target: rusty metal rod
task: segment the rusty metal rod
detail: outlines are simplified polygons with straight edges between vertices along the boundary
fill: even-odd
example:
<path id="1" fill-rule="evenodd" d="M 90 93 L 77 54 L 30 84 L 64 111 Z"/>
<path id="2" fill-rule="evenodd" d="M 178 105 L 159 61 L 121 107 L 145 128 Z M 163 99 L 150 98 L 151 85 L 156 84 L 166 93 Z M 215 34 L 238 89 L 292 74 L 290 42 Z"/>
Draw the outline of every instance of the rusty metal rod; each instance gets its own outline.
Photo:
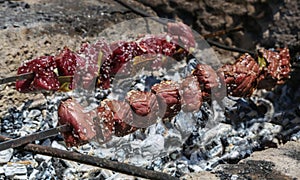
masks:
<path id="1" fill-rule="evenodd" d="M 14 82 L 18 80 L 20 80 L 29 79 L 34 77 L 34 73 L 30 72 L 31 73 L 26 73 L 14 76 L 2 78 L 0 80 L 0 84 L 6 84 L 4 83 Z"/>
<path id="2" fill-rule="evenodd" d="M 60 132 L 66 132 L 71 130 L 69 126 L 67 125 L 63 125 L 55 128 L 53 128 L 43 131 L 38 132 L 28 135 L 20 137 L 15 139 L 11 139 L 7 141 L 0 143 L 0 151 L 11 148 L 15 148 L 20 146 L 36 141 L 34 140 L 39 140 L 47 138 L 53 136 L 57 135 Z"/>
<path id="3" fill-rule="evenodd" d="M 33 144 L 27 144 L 27 145 L 19 147 L 23 150 L 31 152 L 36 154 L 40 154 L 68 160 L 74 161 L 85 164 L 90 165 L 96 166 L 102 168 L 118 172 L 129 175 L 145 178 L 157 180 L 165 179 L 166 180 L 178 180 L 178 178 L 169 175 L 165 173 L 149 170 L 124 163 L 109 160 L 97 157 L 82 154 L 74 152 L 71 152 L 55 148 Z M 11 140 L 11 139 L 5 136 L 0 135 L 0 141 L 4 141 Z"/>

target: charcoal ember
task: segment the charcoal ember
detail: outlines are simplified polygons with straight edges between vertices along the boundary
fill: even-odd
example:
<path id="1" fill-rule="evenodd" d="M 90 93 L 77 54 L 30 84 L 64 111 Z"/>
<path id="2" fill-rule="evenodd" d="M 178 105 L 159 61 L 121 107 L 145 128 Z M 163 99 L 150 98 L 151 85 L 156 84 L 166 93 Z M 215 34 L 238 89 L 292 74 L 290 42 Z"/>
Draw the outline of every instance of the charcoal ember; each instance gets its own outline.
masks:
<path id="1" fill-rule="evenodd" d="M 163 81 L 158 84 L 154 84 L 156 85 L 152 86 L 151 91 L 155 94 L 156 94 L 160 112 L 159 114 L 162 115 L 163 118 L 171 118 L 175 116 L 181 109 L 181 104 L 179 90 L 179 86 L 176 82 L 170 81 Z"/>
<path id="2" fill-rule="evenodd" d="M 182 99 L 181 101 L 182 105 L 182 110 L 185 112 L 191 112 L 199 110 L 202 104 L 202 93 L 200 87 L 200 85 L 197 79 L 198 78 L 194 76 L 190 76 L 186 78 L 185 78 L 181 84 L 180 87 L 180 92 Z"/>
<path id="3" fill-rule="evenodd" d="M 28 92 L 38 90 L 51 90 L 55 91 L 59 89 L 60 86 L 57 75 L 54 72 L 55 67 L 56 69 L 56 64 L 53 56 L 44 56 L 28 61 L 24 62 L 18 69 L 17 75 L 18 74 L 22 74 L 31 72 L 35 74 L 33 78 L 29 78 L 25 80 L 20 80 L 16 82 L 16 89 L 21 92 Z"/>
<path id="4" fill-rule="evenodd" d="M 81 49 L 78 52 L 83 61 L 80 61 L 76 69 L 76 73 L 74 76 L 74 78 L 77 83 L 81 82 L 83 86 L 84 89 L 94 88 L 95 83 L 96 85 L 96 80 L 99 74 L 99 72 L 101 72 L 100 79 L 100 84 L 105 87 L 109 86 L 109 66 L 111 62 L 110 57 L 111 53 L 110 46 L 102 39 L 101 39 L 92 44 L 86 43 L 82 45 Z"/>
<path id="5" fill-rule="evenodd" d="M 84 144 L 96 137 L 95 125 L 94 124 L 93 120 L 93 116 L 91 113 L 85 112 L 84 111 L 83 107 L 74 100 L 73 99 L 69 99 L 65 101 L 64 101 L 59 105 L 58 110 L 59 124 L 62 125 L 66 124 L 70 126 L 72 130 L 68 132 L 63 132 L 62 134 L 64 138 L 66 145 L 70 147 L 71 146 L 76 146 Z"/>
<path id="6" fill-rule="evenodd" d="M 259 51 L 259 55 L 263 57 L 266 62 L 266 67 L 262 67 L 262 71 L 259 80 L 258 88 L 261 89 L 269 89 L 275 86 L 275 85 L 282 84 L 286 81 L 285 80 L 289 78 L 289 74 L 291 70 L 290 57 L 288 48 L 284 48 L 277 52 L 276 52 L 264 49 L 260 49 Z"/>
<path id="7" fill-rule="evenodd" d="M 145 92 L 133 90 L 129 92 L 128 91 L 126 98 L 126 100 L 129 104 L 132 110 L 133 116 L 133 117 L 137 123 L 137 121 L 141 122 L 135 126 L 138 127 L 137 125 L 142 125 L 139 127 L 147 127 L 150 125 L 155 124 L 159 115 L 159 106 L 156 97 L 153 93 L 149 92 Z"/>
<path id="8" fill-rule="evenodd" d="M 259 66 L 257 62 L 248 54 L 244 54 L 232 65 L 225 65 L 218 70 L 219 72 L 223 74 L 224 79 L 227 89 L 227 93 L 230 95 L 238 97 L 246 97 L 251 96 L 257 85 L 257 80 L 259 73 Z"/>
<path id="9" fill-rule="evenodd" d="M 112 135 L 115 135 L 119 137 L 124 136 L 133 132 L 137 130 L 137 128 L 130 125 L 133 121 L 133 116 L 129 104 L 123 101 L 111 100 L 106 100 L 101 103 L 101 106 L 97 108 L 97 120 L 95 121 L 97 134 L 102 140 L 106 141 L 110 139 Z"/>
<path id="10" fill-rule="evenodd" d="M 199 84 L 200 82 L 200 87 L 202 92 L 203 100 L 210 101 L 212 95 L 217 99 L 222 99 L 225 95 L 222 88 L 224 83 L 223 83 L 219 73 L 216 72 L 211 66 L 204 64 L 198 64 L 192 74 L 193 75 L 197 77 Z"/>
<path id="11" fill-rule="evenodd" d="M 168 32 L 171 36 L 172 37 L 172 41 L 176 41 L 175 42 L 186 50 L 189 51 L 191 47 L 192 48 L 195 47 L 196 42 L 195 41 L 193 33 L 190 27 L 180 22 L 175 22 L 177 23 L 169 23 L 167 24 Z"/>

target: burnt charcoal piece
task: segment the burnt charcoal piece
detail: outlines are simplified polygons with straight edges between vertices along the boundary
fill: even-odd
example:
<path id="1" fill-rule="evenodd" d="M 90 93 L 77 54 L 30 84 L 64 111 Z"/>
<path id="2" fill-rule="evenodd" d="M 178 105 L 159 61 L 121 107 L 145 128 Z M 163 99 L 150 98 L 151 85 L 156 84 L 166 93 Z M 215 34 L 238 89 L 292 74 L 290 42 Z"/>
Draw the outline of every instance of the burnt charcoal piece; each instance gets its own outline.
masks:
<path id="1" fill-rule="evenodd" d="M 28 61 L 24 62 L 18 69 L 17 75 L 18 74 L 22 74 L 32 72 L 34 73 L 34 77 L 29 79 L 17 81 L 16 84 L 16 89 L 21 92 L 29 92 L 37 90 L 51 90 L 55 91 L 59 89 L 60 86 L 57 75 L 54 72 L 55 67 L 56 69 L 56 64 L 54 60 L 53 56 L 44 56 Z"/>
<path id="2" fill-rule="evenodd" d="M 97 108 L 96 112 L 95 125 L 97 134 L 97 138 L 98 142 L 105 142 L 111 139 L 112 135 L 114 135 L 120 137 L 132 133 L 138 129 L 128 124 L 133 122 L 133 118 L 131 110 L 131 109 L 128 103 L 120 101 L 114 100 L 106 100 L 101 103 L 101 106 Z"/>
<path id="3" fill-rule="evenodd" d="M 241 97 L 246 97 L 251 96 L 257 85 L 257 80 L 259 73 L 259 66 L 257 62 L 248 54 L 244 54 L 232 65 L 225 65 L 218 70 L 221 73 L 223 73 L 227 89 L 227 93 L 232 96 Z"/>
<path id="4" fill-rule="evenodd" d="M 212 96 L 218 100 L 218 99 L 222 99 L 225 95 L 225 92 L 223 92 L 223 85 L 222 80 L 219 75 L 211 66 L 204 64 L 198 64 L 192 74 L 192 75 L 196 76 L 200 85 L 202 93 L 203 99 L 203 100 L 208 101 L 210 101 Z"/>
<path id="5" fill-rule="evenodd" d="M 175 116 L 181 109 L 180 95 L 179 92 L 179 85 L 176 83 L 172 81 L 163 81 L 158 84 L 154 84 L 156 85 L 152 86 L 151 91 L 155 94 L 156 94 L 159 106 L 160 113 L 158 114 L 162 115 L 163 118 L 171 118 Z"/>
<path id="6" fill-rule="evenodd" d="M 195 46 L 196 43 L 191 28 L 184 24 L 180 22 L 176 23 L 169 23 L 167 24 L 168 32 L 171 36 L 173 41 L 175 42 L 189 52 L 190 48 L 196 47 Z"/>
<path id="7" fill-rule="evenodd" d="M 180 89 L 181 90 L 180 93 L 182 98 L 181 103 L 182 101 L 182 110 L 185 112 L 191 112 L 199 110 L 199 109 L 202 104 L 202 93 L 200 87 L 200 85 L 197 79 L 198 78 L 194 76 L 190 76 L 186 78 L 185 78 L 181 84 Z"/>
<path id="8" fill-rule="evenodd" d="M 266 65 L 262 67 L 262 71 L 259 80 L 258 88 L 261 89 L 270 89 L 274 87 L 275 85 L 282 84 L 286 81 L 285 80 L 289 78 L 289 76 L 291 69 L 290 59 L 289 50 L 288 48 L 284 48 L 277 52 L 276 52 L 264 49 L 260 49 L 259 51 L 259 55 L 266 61 Z"/>
<path id="9" fill-rule="evenodd" d="M 84 111 L 83 107 L 74 100 L 70 99 L 60 103 L 58 110 L 59 124 L 61 125 L 68 124 L 72 129 L 72 131 L 67 132 L 63 132 L 62 134 L 64 138 L 65 142 L 68 147 L 74 146 L 78 146 L 86 143 L 90 140 L 92 140 L 96 135 L 92 114 L 84 112 Z"/>
<path id="10" fill-rule="evenodd" d="M 148 126 L 156 123 L 159 113 L 159 106 L 155 95 L 149 92 L 144 92 L 132 90 L 133 91 L 128 92 L 126 98 L 126 100 L 129 104 L 132 110 L 133 116 L 133 120 L 134 118 L 135 122 L 141 122 L 138 124 L 139 126 L 140 127 L 148 127 Z M 135 126 L 138 127 L 137 125 Z"/>

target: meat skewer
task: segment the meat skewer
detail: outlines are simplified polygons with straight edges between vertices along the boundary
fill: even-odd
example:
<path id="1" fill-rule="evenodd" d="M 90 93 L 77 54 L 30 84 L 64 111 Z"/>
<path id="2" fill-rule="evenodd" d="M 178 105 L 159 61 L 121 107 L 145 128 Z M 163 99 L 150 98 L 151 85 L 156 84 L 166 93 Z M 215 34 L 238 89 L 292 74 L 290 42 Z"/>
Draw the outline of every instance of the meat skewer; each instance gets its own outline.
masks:
<path id="1" fill-rule="evenodd" d="M 180 60 L 189 54 L 189 50 L 195 46 L 195 41 L 191 29 L 182 23 L 167 23 L 168 32 L 166 34 L 154 35 L 146 35 L 135 41 L 125 42 L 121 41 L 110 44 L 106 43 L 103 39 L 99 39 L 96 43 L 92 44 L 84 43 L 79 51 L 73 52 L 66 47 L 56 56 L 43 56 L 29 61 L 25 61 L 18 69 L 18 74 L 30 73 L 30 72 L 34 73 L 34 77 L 23 80 L 16 81 L 16 89 L 21 92 L 29 92 L 37 90 L 48 90 L 55 91 L 59 90 L 66 91 L 79 87 L 86 89 L 94 88 L 94 83 L 104 89 L 110 88 L 110 80 L 117 72 L 128 76 L 135 63 L 131 61 L 138 61 L 136 57 L 147 55 L 155 55 L 159 54 L 163 56 L 168 56 Z M 72 76 L 69 82 L 60 83 L 59 77 L 63 77 L 66 76 Z M 160 63 L 164 63 L 157 58 L 153 60 L 153 64 Z"/>
<path id="2" fill-rule="evenodd" d="M 156 123 L 157 119 L 161 118 L 165 119 L 174 117 L 181 109 L 185 112 L 198 111 L 203 101 L 208 101 L 212 94 L 216 92 L 217 99 L 221 99 L 225 97 L 225 93 L 219 92 L 222 88 L 222 81 L 226 83 L 226 88 L 228 93 L 233 96 L 243 97 L 247 97 L 251 95 L 259 82 L 260 73 L 263 72 L 263 68 L 269 68 L 266 64 L 261 67 L 250 55 L 246 54 L 240 57 L 233 65 L 225 65 L 216 72 L 210 66 L 202 64 L 198 64 L 192 74 L 183 79 L 181 83 L 170 81 L 163 81 L 151 87 L 151 92 L 144 92 L 135 90 L 128 92 L 125 101 L 108 100 L 104 100 L 100 106 L 95 110 L 85 113 L 81 112 L 70 116 L 66 115 L 72 112 L 73 106 L 77 106 L 77 109 L 83 109 L 80 105 L 71 99 L 61 103 L 64 108 L 59 108 L 58 114 L 60 125 L 68 124 L 74 129 L 72 132 L 62 133 L 68 146 L 75 146 L 83 144 L 90 140 L 97 140 L 100 142 L 105 142 L 109 140 L 113 134 L 117 136 L 124 136 L 133 132 L 140 128 L 144 128 Z M 289 71 L 289 66 L 284 63 L 281 67 L 282 72 L 276 72 L 281 75 L 276 76 L 272 79 L 280 84 L 282 79 L 287 78 L 286 72 Z M 87 130 L 86 125 L 93 129 L 92 133 Z M 286 48 L 278 53 L 286 53 Z M 82 132 L 87 135 L 82 139 Z M 267 51 L 275 56 L 276 52 L 271 52 Z M 83 127 L 78 127 L 79 123 Z M 285 55 L 284 58 L 289 57 Z M 268 59 L 270 62 L 275 63 Z"/>

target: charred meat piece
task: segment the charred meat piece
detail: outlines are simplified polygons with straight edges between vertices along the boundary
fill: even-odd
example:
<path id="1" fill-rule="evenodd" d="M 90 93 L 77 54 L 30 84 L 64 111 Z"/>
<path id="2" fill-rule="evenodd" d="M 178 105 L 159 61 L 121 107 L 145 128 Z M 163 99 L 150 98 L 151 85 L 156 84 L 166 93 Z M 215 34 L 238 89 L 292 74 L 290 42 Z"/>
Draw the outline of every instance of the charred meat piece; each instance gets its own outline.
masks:
<path id="1" fill-rule="evenodd" d="M 154 84 L 156 85 L 152 86 L 151 91 L 155 94 L 156 94 L 159 106 L 160 114 L 164 118 L 171 118 L 175 116 L 181 109 L 180 95 L 179 92 L 179 85 L 176 83 L 172 81 L 163 81 L 158 84 Z"/>
<path id="2" fill-rule="evenodd" d="M 78 146 L 86 143 L 96 137 L 95 124 L 94 126 L 93 116 L 91 113 L 85 112 L 84 111 L 83 107 L 74 100 L 70 99 L 60 103 L 58 110 L 59 124 L 62 125 L 66 124 L 70 126 L 72 130 L 73 131 L 67 132 L 63 132 L 62 134 L 65 140 L 66 145 L 70 147 L 71 146 Z"/>
<path id="3" fill-rule="evenodd" d="M 264 49 L 261 49 L 257 52 L 259 52 L 259 58 L 263 58 L 265 62 L 265 64 L 261 65 L 262 71 L 261 69 L 261 74 L 259 78 L 259 82 L 258 87 L 260 89 L 269 89 L 275 86 L 275 85 L 282 84 L 286 81 L 285 80 L 289 78 L 289 74 L 291 70 L 290 59 L 289 51 L 287 48 L 283 48 L 278 52 L 276 52 Z"/>
<path id="4" fill-rule="evenodd" d="M 16 84 L 16 89 L 21 92 L 28 92 L 38 90 L 50 90 L 54 91 L 58 90 L 60 86 L 57 75 L 53 72 L 56 68 L 56 64 L 54 60 L 53 56 L 44 56 L 28 61 L 24 62 L 18 69 L 17 75 L 18 74 L 22 74 L 32 72 L 34 73 L 34 77 L 29 79 L 17 81 Z"/>
<path id="5" fill-rule="evenodd" d="M 97 117 L 95 121 L 96 125 L 96 129 L 98 138 L 99 141 L 99 137 L 102 141 L 106 141 L 110 139 L 112 135 L 119 136 L 124 136 L 133 132 L 137 130 L 137 128 L 133 127 L 126 122 L 132 122 L 133 118 L 130 106 L 125 102 L 114 100 L 106 100 L 101 103 L 101 106 L 97 108 Z"/>
<path id="6" fill-rule="evenodd" d="M 192 75 L 196 76 L 200 85 L 202 93 L 203 99 L 203 100 L 208 101 L 212 100 L 211 99 L 211 97 L 213 97 L 217 99 L 222 99 L 225 95 L 225 93 L 223 91 L 223 85 L 222 80 L 219 75 L 211 66 L 204 64 L 198 64 L 192 74 Z"/>
<path id="7" fill-rule="evenodd" d="M 186 78 L 185 78 L 181 84 L 180 88 L 180 92 L 182 99 L 181 104 L 182 102 L 182 110 L 185 112 L 191 112 L 199 110 L 202 104 L 202 91 L 201 93 L 200 85 L 197 79 L 198 78 L 194 76 L 190 76 Z"/>
<path id="8" fill-rule="evenodd" d="M 225 82 L 227 89 L 227 93 L 230 95 L 238 97 L 244 97 L 251 96 L 257 85 L 257 80 L 259 73 L 259 66 L 257 62 L 248 54 L 244 54 L 232 65 L 226 65 L 222 67 L 218 70 L 219 72 L 223 73 Z"/>
<path id="9" fill-rule="evenodd" d="M 103 102 L 105 102 L 105 103 L 113 113 L 113 124 L 112 122 L 114 129 L 114 134 L 117 136 L 124 136 L 133 132 L 137 130 L 137 128 L 130 125 L 133 124 L 133 116 L 129 104 L 123 101 L 112 100 L 108 100 Z"/>
<path id="10" fill-rule="evenodd" d="M 155 124 L 159 115 L 159 106 L 156 97 L 153 93 L 149 92 L 145 92 L 133 90 L 129 92 L 128 91 L 126 98 L 126 100 L 129 104 L 132 110 L 133 116 L 134 121 L 135 119 L 135 124 L 134 122 L 135 127 L 147 127 L 153 124 Z"/>

